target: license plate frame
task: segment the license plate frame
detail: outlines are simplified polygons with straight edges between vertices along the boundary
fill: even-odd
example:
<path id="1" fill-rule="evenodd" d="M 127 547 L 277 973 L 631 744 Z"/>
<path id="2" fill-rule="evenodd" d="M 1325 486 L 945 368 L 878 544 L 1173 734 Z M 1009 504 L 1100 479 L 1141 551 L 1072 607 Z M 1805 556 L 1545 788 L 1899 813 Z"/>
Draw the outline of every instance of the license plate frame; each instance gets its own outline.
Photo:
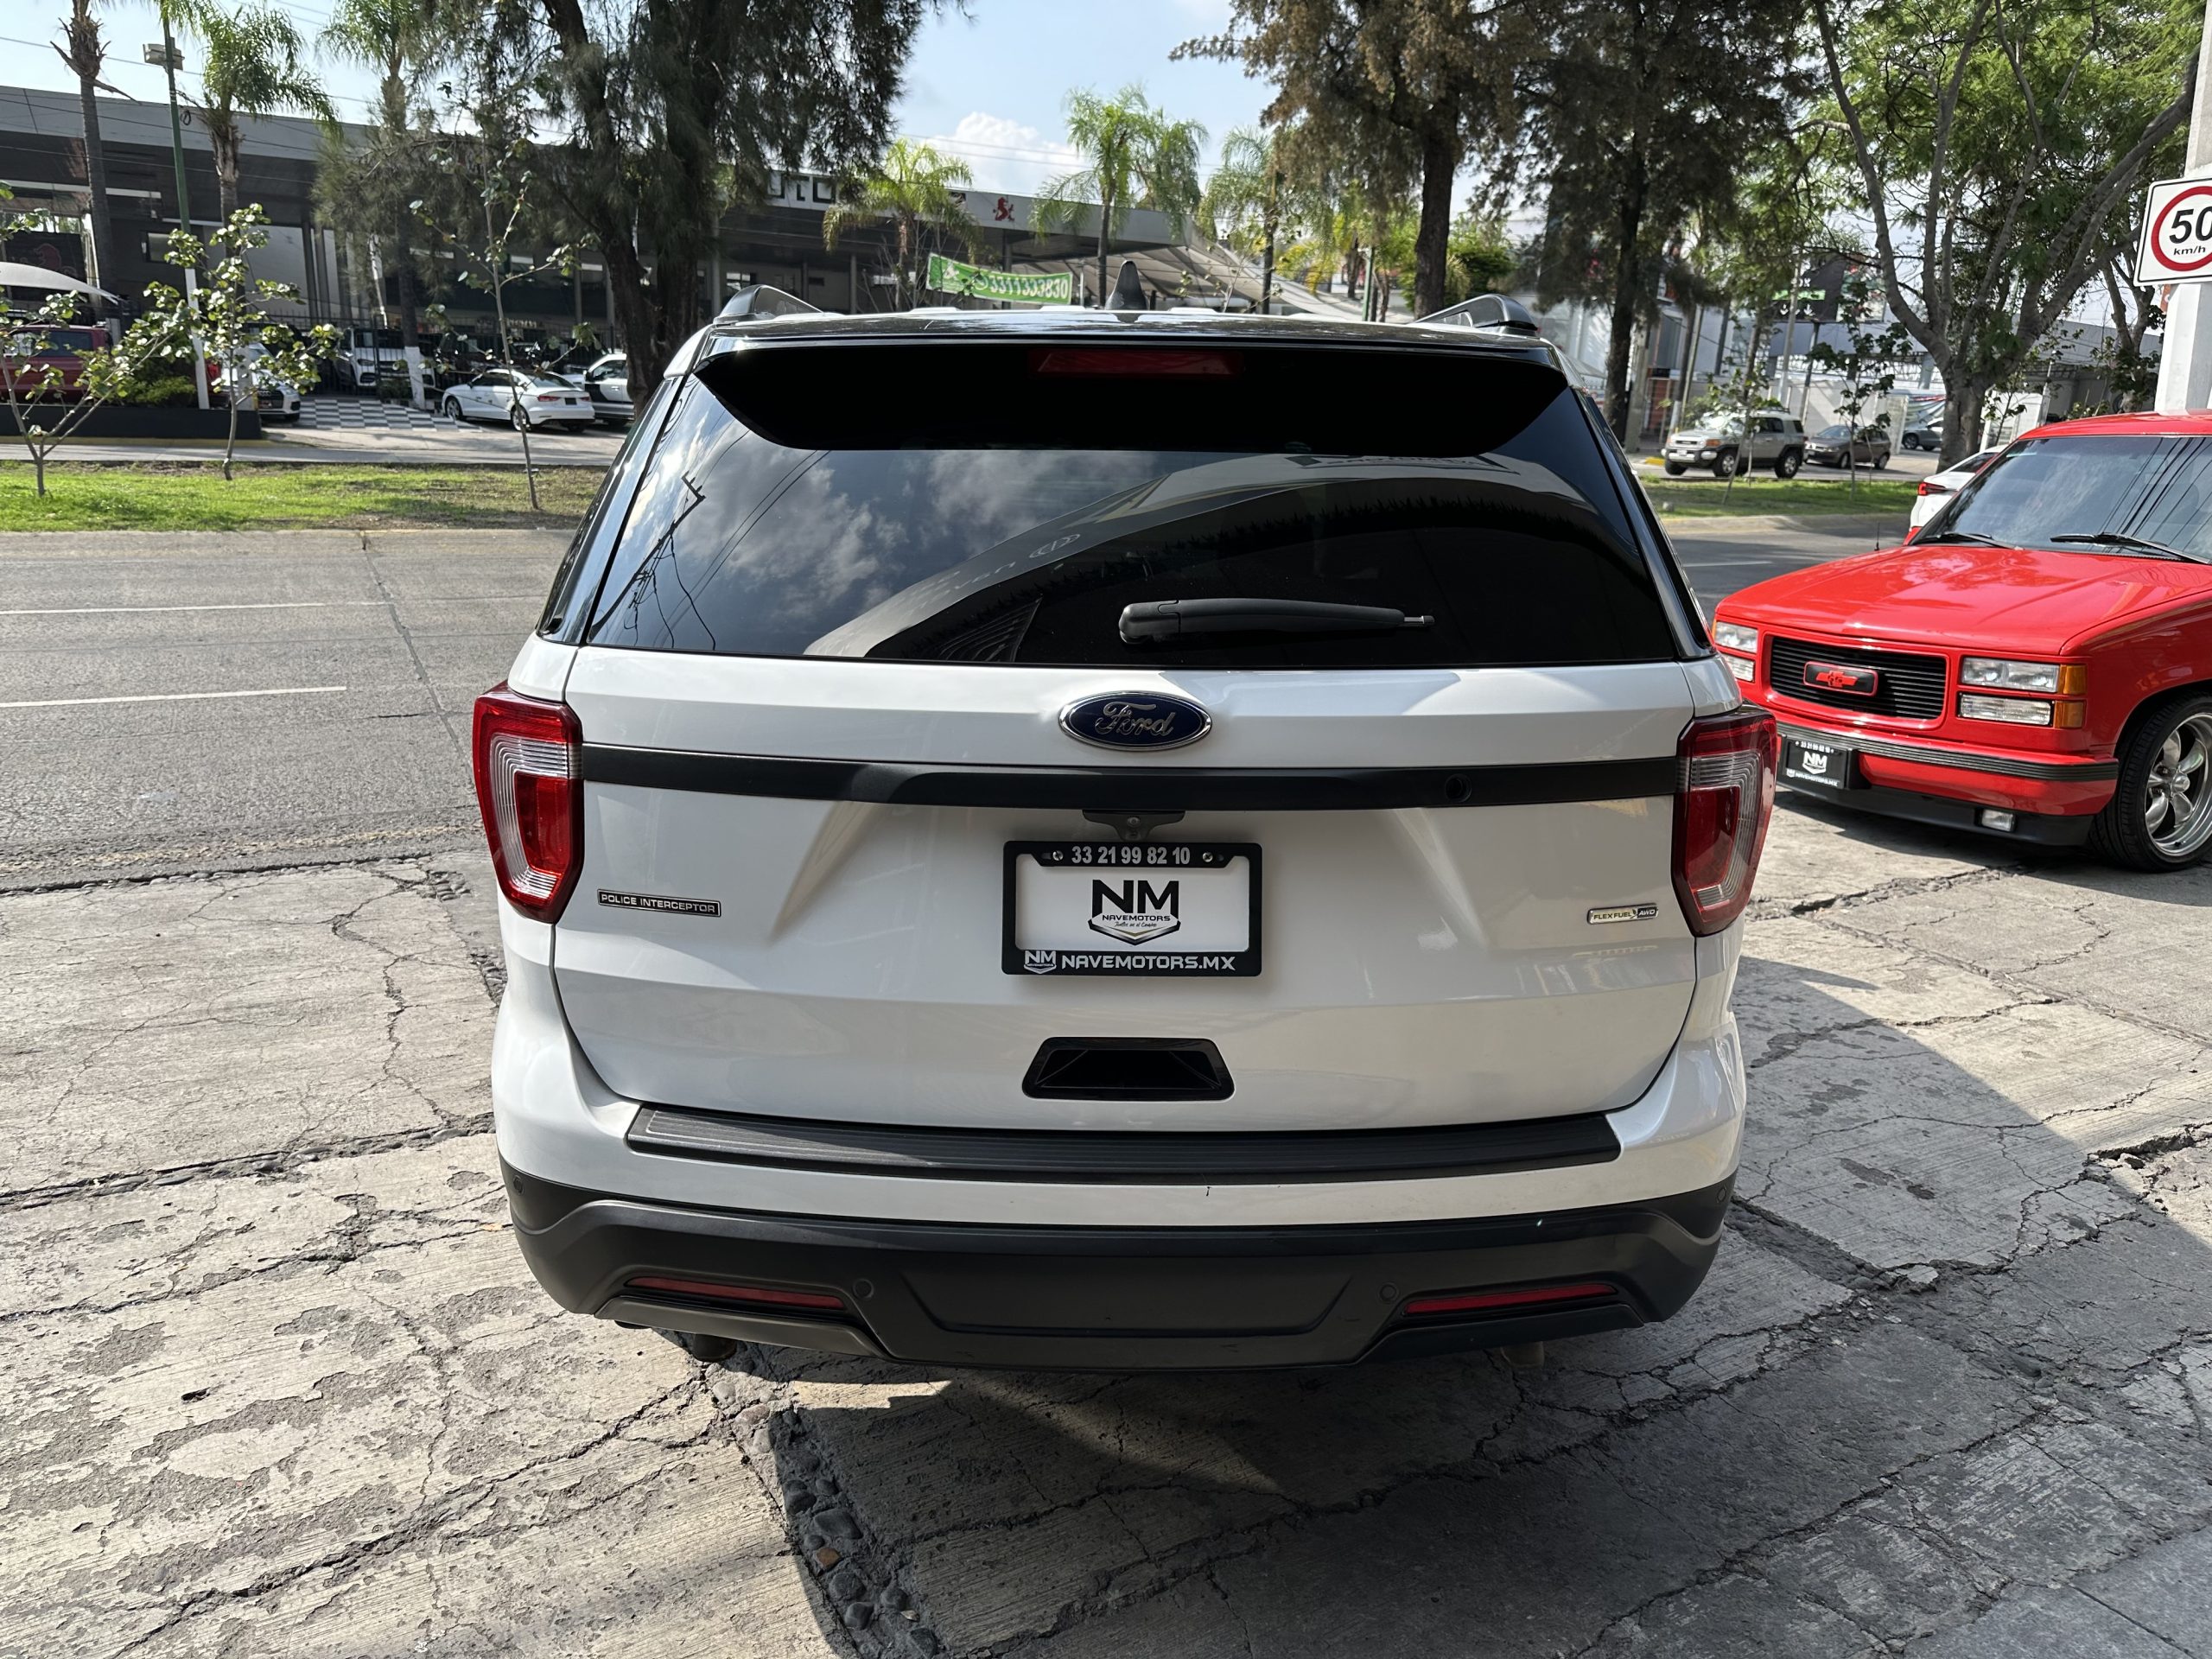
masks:
<path id="1" fill-rule="evenodd" d="M 1781 780 L 1796 786 L 1831 792 L 1844 792 L 1859 788 L 1857 751 L 1847 744 L 1785 735 L 1783 747 Z M 1805 764 L 1808 755 L 1820 756 L 1823 764 L 1816 772 Z"/>
<path id="2" fill-rule="evenodd" d="M 1257 976 L 1262 969 L 1262 849 L 1255 842 L 1019 841 L 1004 843 L 1001 914 L 1002 971 L 1024 977 L 1239 978 Z M 1243 950 L 1139 948 L 1150 941 L 1115 943 L 1103 934 L 1096 949 L 1081 950 L 1058 946 L 1025 949 L 1020 943 L 1020 861 L 1026 855 L 1044 868 L 1103 876 L 1120 871 L 1134 880 L 1172 878 L 1192 874 L 1230 874 L 1238 860 L 1244 861 L 1247 918 L 1246 944 Z"/>

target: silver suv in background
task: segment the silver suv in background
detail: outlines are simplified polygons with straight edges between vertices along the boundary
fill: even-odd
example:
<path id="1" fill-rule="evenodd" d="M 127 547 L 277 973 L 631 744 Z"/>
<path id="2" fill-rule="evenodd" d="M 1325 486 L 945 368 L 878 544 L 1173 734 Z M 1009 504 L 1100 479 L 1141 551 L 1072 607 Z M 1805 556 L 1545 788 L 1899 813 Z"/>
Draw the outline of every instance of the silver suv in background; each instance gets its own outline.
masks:
<path id="1" fill-rule="evenodd" d="M 1780 410 L 1762 410 L 1747 416 L 1723 416 L 1681 429 L 1667 440 L 1661 454 L 1666 474 L 1678 477 L 1694 467 L 1709 467 L 1716 477 L 1725 479 L 1758 465 L 1770 466 L 1777 478 L 1795 477 L 1805 460 L 1806 437 L 1802 421 Z"/>

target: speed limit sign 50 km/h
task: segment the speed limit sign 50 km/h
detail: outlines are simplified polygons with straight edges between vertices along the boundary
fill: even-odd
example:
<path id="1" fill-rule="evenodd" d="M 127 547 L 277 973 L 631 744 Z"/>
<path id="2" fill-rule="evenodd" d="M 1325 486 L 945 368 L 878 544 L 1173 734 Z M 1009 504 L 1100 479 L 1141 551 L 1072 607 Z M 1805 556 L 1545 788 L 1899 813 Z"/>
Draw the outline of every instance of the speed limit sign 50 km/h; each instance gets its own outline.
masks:
<path id="1" fill-rule="evenodd" d="M 2212 281 L 2212 178 L 2163 181 L 2151 186 L 2145 219 L 2144 238 L 2139 253 L 2136 284 L 2147 287 L 2182 282 Z"/>

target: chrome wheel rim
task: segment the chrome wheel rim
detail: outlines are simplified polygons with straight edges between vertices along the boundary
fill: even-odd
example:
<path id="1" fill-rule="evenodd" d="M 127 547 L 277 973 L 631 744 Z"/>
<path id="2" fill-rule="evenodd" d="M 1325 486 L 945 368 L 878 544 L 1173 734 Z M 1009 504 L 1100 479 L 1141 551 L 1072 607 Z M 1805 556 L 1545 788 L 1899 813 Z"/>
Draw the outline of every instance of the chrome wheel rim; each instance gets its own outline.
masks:
<path id="1" fill-rule="evenodd" d="M 2200 852 L 2212 837 L 2212 714 L 2197 714 L 2177 723 L 2154 755 L 2146 783 L 2143 810 L 2146 832 L 2160 853 L 2168 858 L 2184 858 Z"/>

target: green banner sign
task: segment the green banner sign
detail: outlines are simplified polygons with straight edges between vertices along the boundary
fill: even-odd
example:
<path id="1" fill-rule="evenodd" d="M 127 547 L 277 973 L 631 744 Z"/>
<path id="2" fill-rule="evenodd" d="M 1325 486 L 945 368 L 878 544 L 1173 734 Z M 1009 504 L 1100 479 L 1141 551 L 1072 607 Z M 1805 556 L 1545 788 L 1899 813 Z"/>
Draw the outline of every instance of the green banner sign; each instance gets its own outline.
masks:
<path id="1" fill-rule="evenodd" d="M 938 291 L 972 297 L 1040 303 L 1070 303 L 1074 300 L 1073 272 L 1042 274 L 1013 272 L 982 268 L 932 253 L 927 267 L 927 287 Z"/>

